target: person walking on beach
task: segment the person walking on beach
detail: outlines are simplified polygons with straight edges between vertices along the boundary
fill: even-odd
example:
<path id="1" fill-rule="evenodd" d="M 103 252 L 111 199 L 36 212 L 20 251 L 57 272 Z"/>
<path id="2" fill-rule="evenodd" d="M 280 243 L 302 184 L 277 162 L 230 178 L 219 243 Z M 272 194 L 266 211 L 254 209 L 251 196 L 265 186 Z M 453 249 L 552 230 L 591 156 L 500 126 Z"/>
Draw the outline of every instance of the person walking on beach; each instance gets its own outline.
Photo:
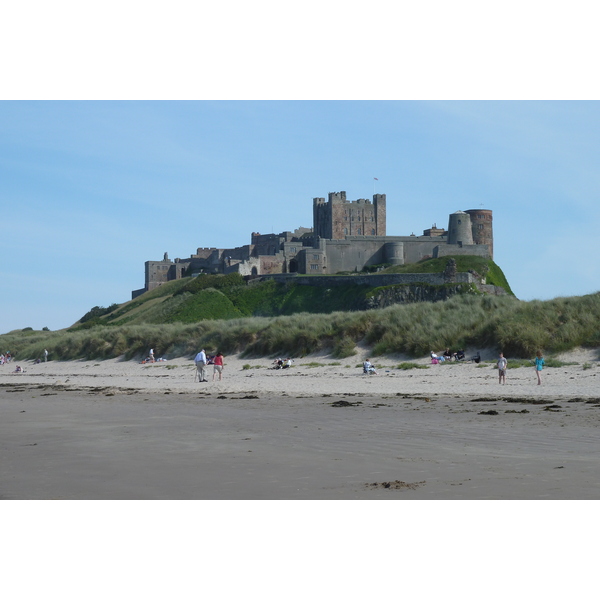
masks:
<path id="1" fill-rule="evenodd" d="M 44 362 L 47 362 L 48 357 L 48 353 L 47 349 L 44 349 Z"/>
<path id="2" fill-rule="evenodd" d="M 217 353 L 213 360 L 213 382 L 217 373 L 219 374 L 219 381 L 223 380 L 222 379 L 222 373 L 224 365 L 223 364 L 223 355 L 221 352 L 217 352 Z"/>
<path id="3" fill-rule="evenodd" d="M 205 351 L 203 348 L 195 357 L 195 362 L 198 374 L 199 382 L 209 382 L 205 378 L 206 363 L 207 361 Z"/>
<path id="4" fill-rule="evenodd" d="M 150 362 L 154 363 L 155 362 L 154 353 L 153 347 L 152 349 L 151 347 L 149 354 L 149 356 Z"/>
<path id="5" fill-rule="evenodd" d="M 536 354 L 535 363 L 535 369 L 538 381 L 538 385 L 541 385 L 541 372 L 543 367 L 545 363 L 541 350 L 538 350 Z"/>
<path id="6" fill-rule="evenodd" d="M 499 375 L 499 384 L 506 384 L 506 379 L 507 359 L 504 357 L 502 352 L 501 352 L 498 359 L 497 364 L 498 371 Z"/>

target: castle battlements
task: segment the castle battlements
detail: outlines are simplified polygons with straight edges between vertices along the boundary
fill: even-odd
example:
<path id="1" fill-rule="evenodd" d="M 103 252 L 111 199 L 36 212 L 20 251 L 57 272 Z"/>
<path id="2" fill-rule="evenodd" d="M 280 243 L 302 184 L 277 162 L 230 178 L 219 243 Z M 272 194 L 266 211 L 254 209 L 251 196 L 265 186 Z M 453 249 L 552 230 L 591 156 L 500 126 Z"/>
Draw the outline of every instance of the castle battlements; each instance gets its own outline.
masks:
<path id="1" fill-rule="evenodd" d="M 345 191 L 328 193 L 328 198 L 313 198 L 313 228 L 299 227 L 292 232 L 286 231 L 276 234 L 263 234 L 251 232 L 251 244 L 229 249 L 200 247 L 190 258 L 170 261 L 166 252 L 163 261 L 146 261 L 145 266 L 145 287 L 132 293 L 133 298 L 166 282 L 188 275 L 227 273 L 237 272 L 246 277 L 295 273 L 304 274 L 333 274 L 343 272 L 358 272 L 366 266 L 382 264 L 402 265 L 415 263 L 425 258 L 467 254 L 493 258 L 493 244 L 492 211 L 487 209 L 473 209 L 450 213 L 447 230 L 434 226 L 423 231 L 423 235 L 388 236 L 386 230 L 386 194 L 374 194 L 373 198 L 348 201 Z"/>

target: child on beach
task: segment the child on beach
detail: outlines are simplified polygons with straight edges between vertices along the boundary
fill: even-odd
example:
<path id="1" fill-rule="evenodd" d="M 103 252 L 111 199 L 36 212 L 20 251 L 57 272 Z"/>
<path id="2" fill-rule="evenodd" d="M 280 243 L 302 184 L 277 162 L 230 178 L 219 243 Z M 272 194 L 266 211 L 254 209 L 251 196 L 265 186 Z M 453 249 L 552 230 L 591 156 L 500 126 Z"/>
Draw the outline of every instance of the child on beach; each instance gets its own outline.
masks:
<path id="1" fill-rule="evenodd" d="M 538 350 L 536 354 L 535 363 L 535 369 L 538 381 L 538 385 L 541 385 L 541 373 L 543 366 L 545 363 L 541 350 Z"/>
<path id="2" fill-rule="evenodd" d="M 219 381 L 222 380 L 222 373 L 224 365 L 223 364 L 223 356 L 221 352 L 218 352 L 213 358 L 213 376 L 212 380 L 214 381 L 217 373 L 219 374 Z"/>
<path id="3" fill-rule="evenodd" d="M 503 355 L 503 353 L 500 353 L 497 363 L 497 366 L 499 374 L 499 384 L 506 383 L 506 379 L 507 359 Z"/>

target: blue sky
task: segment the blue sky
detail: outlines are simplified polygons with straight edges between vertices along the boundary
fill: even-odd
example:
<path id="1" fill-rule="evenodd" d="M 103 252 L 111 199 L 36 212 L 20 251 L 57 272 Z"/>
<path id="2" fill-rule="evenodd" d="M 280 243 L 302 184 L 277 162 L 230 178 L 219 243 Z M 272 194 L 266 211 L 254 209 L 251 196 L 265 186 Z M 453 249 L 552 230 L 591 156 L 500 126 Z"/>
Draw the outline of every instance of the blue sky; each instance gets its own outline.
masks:
<path id="1" fill-rule="evenodd" d="M 129 300 L 131 291 L 144 285 L 144 261 L 188 256 L 203 246 L 228 247 L 250 243 L 250 232 L 278 232 L 312 224 L 312 198 L 345 189 L 350 200 L 387 193 L 388 217 L 388 235 L 419 234 L 434 223 L 444 228 L 452 211 L 483 207 L 494 211 L 495 260 L 504 271 L 516 295 L 523 300 L 590 293 L 600 290 L 600 271 L 595 256 L 595 231 L 600 219 L 600 103 L 593 101 L 341 101 L 0 101 L 0 197 L 4 215 L 1 226 L 3 298 L 0 332 L 27 327 L 58 329 L 74 324 L 89 308 Z"/>

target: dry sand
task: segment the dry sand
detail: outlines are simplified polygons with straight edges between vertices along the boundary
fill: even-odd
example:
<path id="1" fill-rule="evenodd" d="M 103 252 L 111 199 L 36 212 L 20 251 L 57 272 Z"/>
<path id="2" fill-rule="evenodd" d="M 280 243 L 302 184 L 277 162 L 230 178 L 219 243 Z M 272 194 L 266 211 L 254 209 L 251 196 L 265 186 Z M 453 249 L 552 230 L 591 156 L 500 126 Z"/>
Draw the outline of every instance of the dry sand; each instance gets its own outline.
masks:
<path id="1" fill-rule="evenodd" d="M 8 499 L 595 499 L 600 497 L 598 480 L 600 407 L 598 351 L 580 350 L 558 358 L 577 364 L 543 370 L 543 384 L 538 386 L 533 368 L 508 369 L 506 385 L 499 385 L 494 365 L 469 363 L 432 365 L 427 369 L 400 370 L 393 368 L 406 357 L 373 359 L 380 373 L 366 377 L 358 366 L 367 355 L 362 349 L 357 356 L 342 360 L 319 355 L 296 360 L 290 370 L 271 370 L 271 360 L 226 357 L 223 380 L 212 382 L 212 367 L 208 367 L 209 383 L 197 383 L 192 360 L 182 358 L 148 365 L 122 360 L 33 363 L 15 361 L 0 368 L 1 443 L 0 498 Z M 21 374 L 11 373 L 18 363 L 26 370 Z M 482 351 L 482 359 L 493 359 L 494 354 Z M 411 362 L 428 366 L 429 358 Z"/>

